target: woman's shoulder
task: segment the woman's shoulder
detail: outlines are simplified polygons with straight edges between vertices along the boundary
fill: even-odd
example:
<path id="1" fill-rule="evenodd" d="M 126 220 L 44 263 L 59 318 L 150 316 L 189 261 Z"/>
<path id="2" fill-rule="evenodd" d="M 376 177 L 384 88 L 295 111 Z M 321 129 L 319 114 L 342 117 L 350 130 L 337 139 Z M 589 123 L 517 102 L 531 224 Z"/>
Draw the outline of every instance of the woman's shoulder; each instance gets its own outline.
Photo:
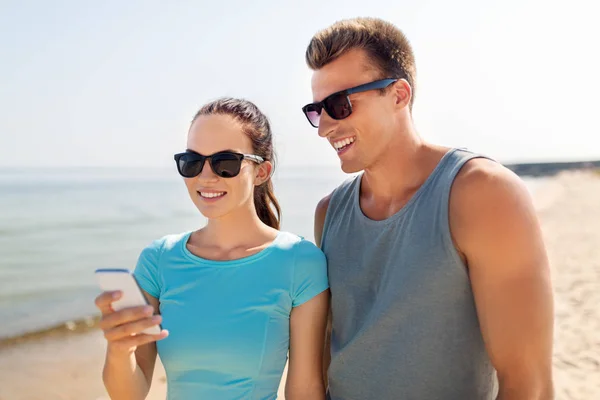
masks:
<path id="1" fill-rule="evenodd" d="M 280 234 L 280 238 L 289 241 L 293 262 L 290 262 L 291 272 L 291 294 L 293 301 L 293 307 L 297 307 L 328 288 L 327 262 L 324 253 L 312 242 L 303 237 L 289 232 Z"/>
<path id="2" fill-rule="evenodd" d="M 277 241 L 278 245 L 293 252 L 296 258 L 318 258 L 325 257 L 323 253 L 312 241 L 308 240 L 302 236 L 286 231 L 281 231 L 278 236 Z"/>
<path id="3" fill-rule="evenodd" d="M 187 240 L 192 232 L 186 232 L 172 234 L 168 234 L 158 238 L 150 242 L 143 250 L 143 252 L 148 253 L 162 253 L 166 251 L 171 251 L 175 249 L 178 249 L 182 242 L 187 241 Z"/>

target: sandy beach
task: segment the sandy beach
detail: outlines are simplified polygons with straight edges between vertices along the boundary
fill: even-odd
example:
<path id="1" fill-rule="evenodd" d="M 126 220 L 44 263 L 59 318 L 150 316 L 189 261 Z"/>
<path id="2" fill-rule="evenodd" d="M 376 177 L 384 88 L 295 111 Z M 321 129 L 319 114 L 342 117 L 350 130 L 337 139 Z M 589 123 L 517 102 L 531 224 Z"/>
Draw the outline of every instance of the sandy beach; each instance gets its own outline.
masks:
<path id="1" fill-rule="evenodd" d="M 600 175 L 596 172 L 564 172 L 542 184 L 534 196 L 551 262 L 556 314 L 554 364 L 556 400 L 585 400 L 600 399 Z M 15 340 L 0 342 L 0 400 L 108 400 L 101 381 L 101 375 L 105 346 L 101 332 L 94 327 L 93 320 L 89 322 Z M 166 387 L 164 370 L 158 365 L 148 400 L 165 399 Z"/>

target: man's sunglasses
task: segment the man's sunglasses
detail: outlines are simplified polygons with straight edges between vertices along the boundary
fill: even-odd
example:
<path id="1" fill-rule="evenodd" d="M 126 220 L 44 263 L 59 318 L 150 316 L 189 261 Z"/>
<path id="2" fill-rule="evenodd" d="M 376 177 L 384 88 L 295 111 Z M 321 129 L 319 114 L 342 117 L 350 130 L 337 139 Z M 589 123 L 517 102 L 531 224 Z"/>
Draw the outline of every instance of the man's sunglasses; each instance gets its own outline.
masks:
<path id="1" fill-rule="evenodd" d="M 318 127 L 323 108 L 332 119 L 339 120 L 346 118 L 352 114 L 352 105 L 348 96 L 352 94 L 367 91 L 378 89 L 383 89 L 387 87 L 398 80 L 389 78 L 375 81 L 337 92 L 330 95 L 321 101 L 305 105 L 302 110 L 310 123 L 313 127 Z"/>
<path id="2" fill-rule="evenodd" d="M 202 171 L 206 160 L 208 160 L 211 168 L 214 173 L 220 177 L 225 178 L 232 178 L 238 175 L 241 168 L 241 164 L 244 159 L 250 160 L 259 164 L 265 160 L 261 157 L 256 155 L 244 154 L 228 151 L 222 151 L 206 156 L 188 150 L 187 152 L 175 154 L 174 156 L 179 174 L 186 178 L 192 178 L 198 176 Z"/>

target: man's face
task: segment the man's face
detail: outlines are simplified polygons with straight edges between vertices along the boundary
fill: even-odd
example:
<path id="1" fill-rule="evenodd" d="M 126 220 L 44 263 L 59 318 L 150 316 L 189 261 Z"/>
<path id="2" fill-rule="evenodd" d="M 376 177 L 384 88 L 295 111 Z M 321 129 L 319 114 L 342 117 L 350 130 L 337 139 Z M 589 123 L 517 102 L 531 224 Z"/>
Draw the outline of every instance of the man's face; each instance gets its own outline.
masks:
<path id="1" fill-rule="evenodd" d="M 383 96 L 378 89 L 349 95 L 352 106 L 352 112 L 348 117 L 339 120 L 333 119 L 324 109 L 321 114 L 318 130 L 318 134 L 328 140 L 340 159 L 342 170 L 347 173 L 351 173 L 360 171 L 371 166 L 385 149 L 394 130 L 395 112 L 395 95 L 393 90 L 388 90 Z M 352 50 L 313 73 L 312 82 L 313 101 L 317 102 L 336 92 L 384 78 L 372 65 L 364 50 Z"/>

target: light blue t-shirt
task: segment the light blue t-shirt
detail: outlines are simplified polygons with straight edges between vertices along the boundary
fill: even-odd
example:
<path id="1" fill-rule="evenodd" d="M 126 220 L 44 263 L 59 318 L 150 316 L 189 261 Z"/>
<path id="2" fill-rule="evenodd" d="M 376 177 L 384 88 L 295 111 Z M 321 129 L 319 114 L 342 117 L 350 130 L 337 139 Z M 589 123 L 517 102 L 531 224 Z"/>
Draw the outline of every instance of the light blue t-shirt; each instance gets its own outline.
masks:
<path id="1" fill-rule="evenodd" d="M 212 261 L 195 256 L 185 247 L 191 232 L 167 236 L 155 241 L 143 250 L 139 258 L 134 274 L 142 288 L 160 301 L 160 309 L 163 319 L 162 326 L 169 331 L 169 336 L 157 343 L 158 353 L 167 372 L 168 400 L 208 399 L 212 400 L 249 399 L 275 399 L 287 356 L 289 345 L 289 321 L 292 308 L 301 305 L 328 288 L 326 257 L 314 244 L 290 233 L 281 232 L 270 246 L 258 253 L 241 259 L 229 261 Z"/>

